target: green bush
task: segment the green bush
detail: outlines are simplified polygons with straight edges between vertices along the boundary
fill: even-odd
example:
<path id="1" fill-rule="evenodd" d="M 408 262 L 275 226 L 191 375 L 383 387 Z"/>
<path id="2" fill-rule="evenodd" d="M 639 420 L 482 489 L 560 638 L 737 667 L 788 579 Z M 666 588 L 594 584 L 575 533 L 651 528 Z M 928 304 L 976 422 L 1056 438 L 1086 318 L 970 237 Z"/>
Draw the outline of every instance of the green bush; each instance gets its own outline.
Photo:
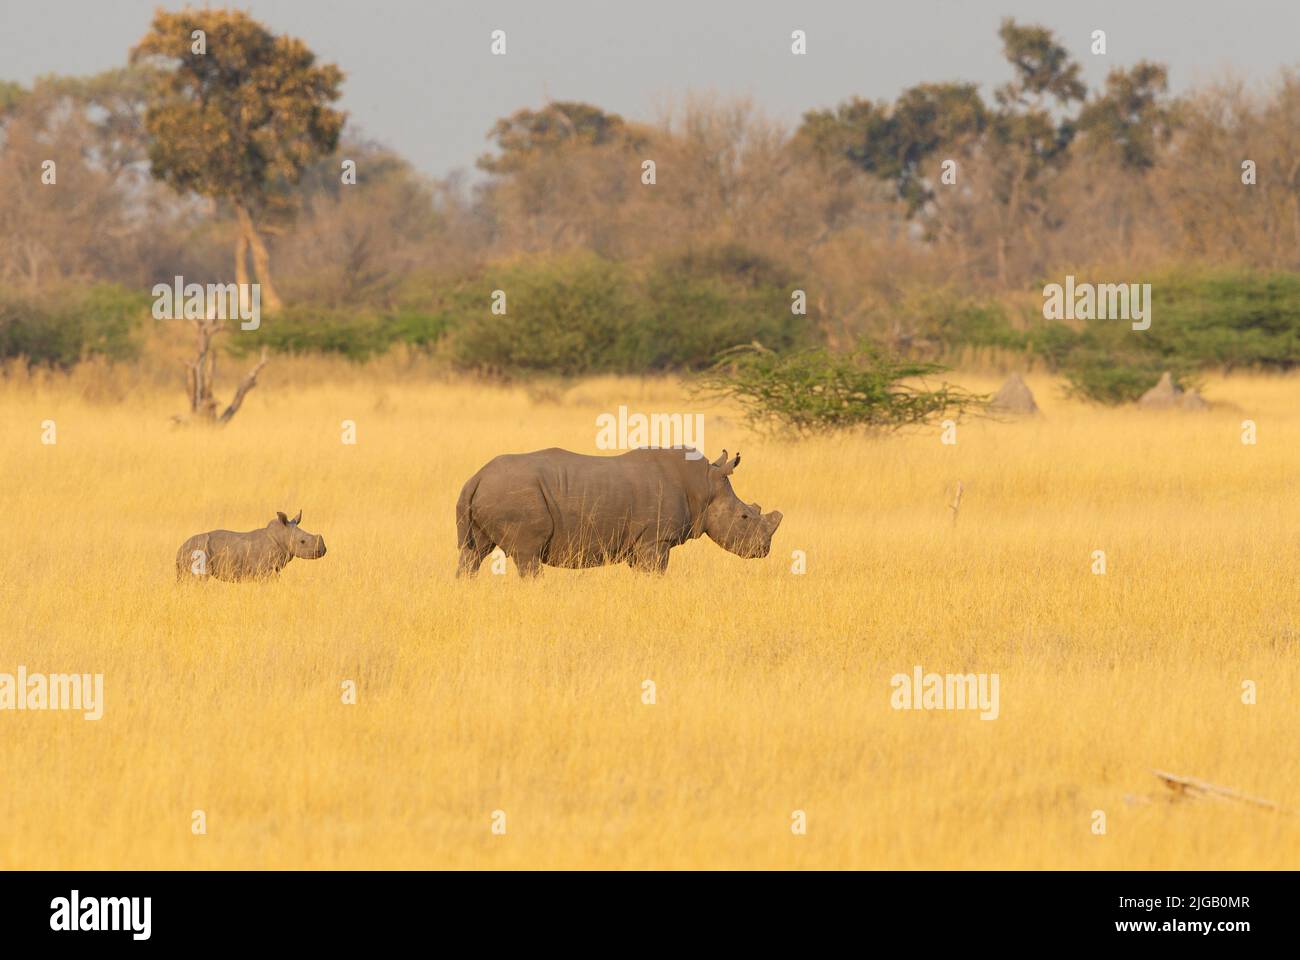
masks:
<path id="1" fill-rule="evenodd" d="M 697 370 L 711 365 L 723 351 L 756 341 L 780 352 L 804 343 L 812 337 L 803 319 L 791 313 L 791 293 L 795 285 L 768 262 L 746 257 L 730 246 L 709 258 L 694 254 L 656 263 L 643 284 L 643 314 L 628 335 L 634 344 L 629 359 L 633 368 L 654 370 L 675 369 Z"/>
<path id="2" fill-rule="evenodd" d="M 1136 401 L 1145 392 L 1155 386 L 1165 371 L 1171 371 L 1176 385 L 1184 389 L 1195 388 L 1199 383 L 1193 365 L 1179 359 L 1137 355 L 1116 355 L 1098 350 L 1082 349 L 1070 353 L 1068 365 L 1062 371 L 1068 382 L 1067 393 L 1077 398 L 1110 405 L 1116 405 Z"/>
<path id="3" fill-rule="evenodd" d="M 68 368 L 91 356 L 102 356 L 112 360 L 132 359 L 140 354 L 139 331 L 150 312 L 150 296 L 114 285 L 99 284 L 67 295 L 57 291 L 38 298 L 10 296 L 0 298 L 0 358 L 24 357 L 31 364 Z"/>
<path id="4" fill-rule="evenodd" d="M 1044 358 L 1051 369 L 1058 370 L 1066 366 L 1071 354 L 1080 347 L 1083 338 L 1079 332 L 1062 322 L 1047 322 L 1027 334 L 1027 348 Z"/>
<path id="5" fill-rule="evenodd" d="M 1012 327 L 998 302 L 966 299 L 936 290 L 920 304 L 923 333 L 939 340 L 944 347 L 987 346 L 1031 351 L 1066 378 L 1073 396 L 1112 405 L 1136 400 L 1168 370 L 1183 387 L 1195 386 L 1198 371 L 1246 367 L 1285 370 L 1300 365 L 1300 275 L 1284 273 L 1262 274 L 1242 270 L 1202 272 L 1184 270 L 1152 276 L 1152 326 L 1146 331 L 1133 331 L 1130 320 L 1096 319 L 1081 322 L 1039 321 L 1023 332 Z"/>
<path id="6" fill-rule="evenodd" d="M 519 261 L 492 269 L 475 281 L 443 296 L 450 318 L 448 337 L 451 359 L 460 367 L 499 374 L 553 373 L 567 376 L 592 373 L 632 373 L 705 368 L 713 362 L 721 351 L 756 340 L 782 349 L 804 342 L 809 336 L 802 318 L 791 315 L 789 286 L 780 283 L 777 268 L 732 246 L 663 260 L 642 271 L 589 254 Z M 506 314 L 491 313 L 493 290 L 506 291 Z"/>
<path id="7" fill-rule="evenodd" d="M 732 244 L 689 251 L 641 265 L 617 262 L 588 253 L 526 258 L 490 265 L 470 276 L 430 278 L 402 290 L 400 304 L 387 308 L 294 302 L 275 315 L 263 316 L 260 330 L 230 338 L 230 349 L 239 355 L 265 347 L 285 352 L 332 352 L 359 360 L 381 353 L 397 342 L 443 351 L 456 367 L 499 376 L 608 374 L 706 369 L 726 348 L 757 341 L 782 351 L 814 341 L 805 319 L 790 313 L 792 281 L 781 266 Z M 493 314 L 494 291 L 505 292 L 505 314 Z M 426 281 L 434 294 L 423 294 Z"/>
<path id="8" fill-rule="evenodd" d="M 619 356 L 620 344 L 638 305 L 626 267 L 588 254 L 538 262 L 520 261 L 497 268 L 452 295 L 454 321 L 449 335 L 452 361 L 458 366 L 496 374 L 543 372 L 574 375 L 626 368 L 626 358 Z M 505 293 L 505 314 L 491 313 L 495 289 Z"/>
<path id="9" fill-rule="evenodd" d="M 236 333 L 227 340 L 228 349 L 237 356 L 265 347 L 278 352 L 303 353 L 309 352 L 336 353 L 355 360 L 362 360 L 387 350 L 394 340 L 391 321 L 385 315 L 367 307 L 347 306 L 331 306 L 308 303 L 294 303 L 271 315 L 262 315 L 258 330 L 242 332 L 234 322 L 230 326 Z"/>
<path id="10" fill-rule="evenodd" d="M 334 353 L 359 361 L 381 354 L 397 342 L 405 342 L 421 348 L 431 348 L 446 329 L 448 319 L 446 315 L 408 307 L 400 307 L 385 311 L 363 306 L 335 306 L 307 303 L 290 304 L 278 313 L 263 317 L 257 331 L 240 332 L 227 342 L 233 355 L 241 356 L 265 347 L 278 352 L 301 353 Z"/>
<path id="11" fill-rule="evenodd" d="M 1034 349 L 1065 376 L 1074 396 L 1108 404 L 1132 402 L 1157 383 L 1162 372 L 1169 371 L 1183 388 L 1195 386 L 1199 370 L 1247 367 L 1286 370 L 1300 363 L 1300 276 L 1285 274 L 1262 275 L 1243 272 L 1222 272 L 1206 274 L 1174 273 L 1152 278 L 1151 328 L 1135 332 L 1129 321 L 1121 319 L 1092 319 L 1074 327 L 1062 322 L 1047 323 L 1033 331 L 1029 339 Z"/>
<path id="12" fill-rule="evenodd" d="M 936 388 L 909 382 L 945 371 L 939 364 L 912 362 L 885 356 L 865 343 L 852 353 L 836 354 L 820 347 L 780 354 L 758 347 L 738 348 L 723 358 L 697 382 L 697 390 L 706 395 L 738 402 L 754 426 L 783 426 L 803 435 L 859 427 L 888 430 L 932 421 L 984 407 L 986 398 L 943 383 Z"/>
<path id="13" fill-rule="evenodd" d="M 388 328 L 394 340 L 425 349 L 432 349 L 444 335 L 450 325 L 450 315 L 444 311 L 437 312 L 413 307 L 398 307 L 387 318 Z"/>
<path id="14" fill-rule="evenodd" d="M 928 332 L 947 347 L 957 346 L 990 347 L 1012 350 L 1024 350 L 1028 343 L 1028 334 L 1013 327 L 1001 305 L 992 301 L 979 301 L 967 299 L 935 301 L 928 309 Z"/>
<path id="15" fill-rule="evenodd" d="M 1152 283 L 1153 312 L 1151 329 L 1141 334 L 1149 340 L 1148 349 L 1163 356 L 1183 358 L 1201 367 L 1269 367 L 1288 370 L 1300 363 L 1300 275 L 1284 273 L 1215 272 L 1210 274 L 1176 273 L 1156 278 Z"/>

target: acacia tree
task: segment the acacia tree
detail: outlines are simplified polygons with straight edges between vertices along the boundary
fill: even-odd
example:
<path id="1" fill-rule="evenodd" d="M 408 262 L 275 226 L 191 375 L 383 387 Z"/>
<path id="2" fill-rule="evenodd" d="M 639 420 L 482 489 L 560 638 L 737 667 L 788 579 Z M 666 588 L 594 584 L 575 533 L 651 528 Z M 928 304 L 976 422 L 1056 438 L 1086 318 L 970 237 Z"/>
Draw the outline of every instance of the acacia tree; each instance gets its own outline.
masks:
<path id="1" fill-rule="evenodd" d="M 923 167 L 943 147 L 957 147 L 980 137 L 988 122 L 988 113 L 975 85 L 963 83 L 923 83 L 905 90 L 893 105 L 854 98 L 831 110 L 809 111 L 794 139 L 821 159 L 842 158 L 855 167 L 893 184 L 911 217 L 917 215 L 933 197 L 931 181 Z"/>
<path id="2" fill-rule="evenodd" d="M 145 118 L 152 174 L 181 193 L 193 193 L 229 203 L 236 217 L 235 272 L 242 291 L 248 280 L 247 260 L 250 252 L 266 310 L 273 312 L 282 306 L 272 280 L 269 254 L 263 236 L 268 221 L 287 206 L 290 190 L 308 164 L 335 149 L 346 116 L 328 105 L 339 98 L 343 74 L 334 64 L 317 64 L 315 55 L 297 38 L 275 35 L 243 12 L 219 10 L 156 12 L 149 32 L 132 51 L 132 61 L 150 61 L 159 67 Z"/>
<path id="3" fill-rule="evenodd" d="M 1122 169 L 1144 173 L 1155 165 L 1159 149 L 1170 140 L 1176 120 L 1176 111 L 1166 98 L 1168 90 L 1167 68 L 1160 64 L 1141 61 L 1130 69 L 1116 68 L 1108 74 L 1104 93 L 1090 101 L 1079 114 L 1078 126 L 1094 150 L 1116 152 Z"/>

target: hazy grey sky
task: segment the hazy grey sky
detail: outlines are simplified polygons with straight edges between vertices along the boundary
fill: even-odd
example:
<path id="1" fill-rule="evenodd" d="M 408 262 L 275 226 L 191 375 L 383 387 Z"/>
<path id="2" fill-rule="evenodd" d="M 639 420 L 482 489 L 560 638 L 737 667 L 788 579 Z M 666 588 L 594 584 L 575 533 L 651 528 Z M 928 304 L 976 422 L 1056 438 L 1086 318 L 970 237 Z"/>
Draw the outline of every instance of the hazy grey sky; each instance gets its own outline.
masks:
<path id="1" fill-rule="evenodd" d="M 917 81 L 978 81 L 986 93 L 1009 76 L 996 33 L 1002 16 L 1048 25 L 1082 63 L 1090 86 L 1099 85 L 1109 68 L 1147 58 L 1168 64 L 1176 91 L 1232 72 L 1252 82 L 1268 81 L 1283 66 L 1300 64 L 1300 0 L 886 0 L 747 0 L 603 0 L 520 0 L 456 3 L 410 0 L 246 0 L 237 4 L 276 31 L 294 34 L 346 72 L 343 103 L 354 129 L 393 147 L 426 172 L 439 175 L 466 168 L 487 148 L 485 134 L 497 117 L 550 98 L 586 100 L 634 119 L 651 120 L 662 106 L 689 90 L 749 96 L 771 116 L 795 125 L 803 111 L 857 95 L 887 99 Z M 89 74 L 124 63 L 130 46 L 145 33 L 155 5 L 178 10 L 183 4 L 144 0 L 0 0 L 0 77 L 25 83 L 44 73 Z M 1088 43 L 1092 29 L 1107 31 L 1108 56 L 1091 56 Z M 798 27 L 808 34 L 808 55 L 791 56 L 790 33 Z M 489 55 L 490 32 L 507 31 L 508 55 Z"/>

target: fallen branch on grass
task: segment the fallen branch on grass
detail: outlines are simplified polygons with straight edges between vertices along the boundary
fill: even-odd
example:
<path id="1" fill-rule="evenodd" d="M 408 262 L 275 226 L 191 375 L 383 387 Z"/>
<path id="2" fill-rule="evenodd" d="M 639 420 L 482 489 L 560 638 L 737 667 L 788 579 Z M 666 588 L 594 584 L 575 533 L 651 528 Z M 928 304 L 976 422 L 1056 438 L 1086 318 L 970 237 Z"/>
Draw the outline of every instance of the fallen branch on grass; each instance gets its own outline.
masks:
<path id="1" fill-rule="evenodd" d="M 1152 770 L 1153 774 L 1159 778 L 1170 790 L 1183 797 L 1231 800 L 1256 806 L 1273 811 L 1294 815 L 1295 811 L 1286 809 L 1271 801 L 1246 795 L 1234 789 L 1206 782 L 1195 778 L 1182 776 L 1159 770 Z"/>

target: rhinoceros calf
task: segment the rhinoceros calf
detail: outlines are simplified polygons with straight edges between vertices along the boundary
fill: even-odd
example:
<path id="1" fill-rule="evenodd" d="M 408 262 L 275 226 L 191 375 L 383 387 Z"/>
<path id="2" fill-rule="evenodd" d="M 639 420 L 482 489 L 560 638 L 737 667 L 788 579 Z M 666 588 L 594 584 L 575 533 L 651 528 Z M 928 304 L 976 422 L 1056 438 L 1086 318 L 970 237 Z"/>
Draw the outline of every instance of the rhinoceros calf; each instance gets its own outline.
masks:
<path id="1" fill-rule="evenodd" d="M 745 558 L 765 557 L 783 514 L 775 511 L 765 515 L 758 504 L 745 504 L 734 493 L 729 478 L 740 462 L 739 453 L 729 462 L 726 451 L 712 464 L 697 454 L 692 460 L 683 449 L 640 449 L 610 457 L 588 456 L 554 448 L 531 453 L 500 455 L 485 465 L 464 486 L 457 502 L 458 576 L 473 576 L 491 551 L 500 546 L 524 577 L 538 575 L 541 564 L 574 568 L 624 562 L 639 570 L 661 572 L 666 569 L 671 548 L 704 534 L 729 551 Z"/>
<path id="2" fill-rule="evenodd" d="M 290 519 L 282 511 L 264 528 L 247 532 L 217 530 L 191 536 L 179 549 L 176 559 L 176 581 L 202 579 L 210 576 L 223 581 L 236 581 L 277 576 L 292 558 L 315 559 L 325 555 L 326 549 L 322 536 L 300 529 L 299 524 L 302 514 L 300 510 L 296 518 Z"/>

